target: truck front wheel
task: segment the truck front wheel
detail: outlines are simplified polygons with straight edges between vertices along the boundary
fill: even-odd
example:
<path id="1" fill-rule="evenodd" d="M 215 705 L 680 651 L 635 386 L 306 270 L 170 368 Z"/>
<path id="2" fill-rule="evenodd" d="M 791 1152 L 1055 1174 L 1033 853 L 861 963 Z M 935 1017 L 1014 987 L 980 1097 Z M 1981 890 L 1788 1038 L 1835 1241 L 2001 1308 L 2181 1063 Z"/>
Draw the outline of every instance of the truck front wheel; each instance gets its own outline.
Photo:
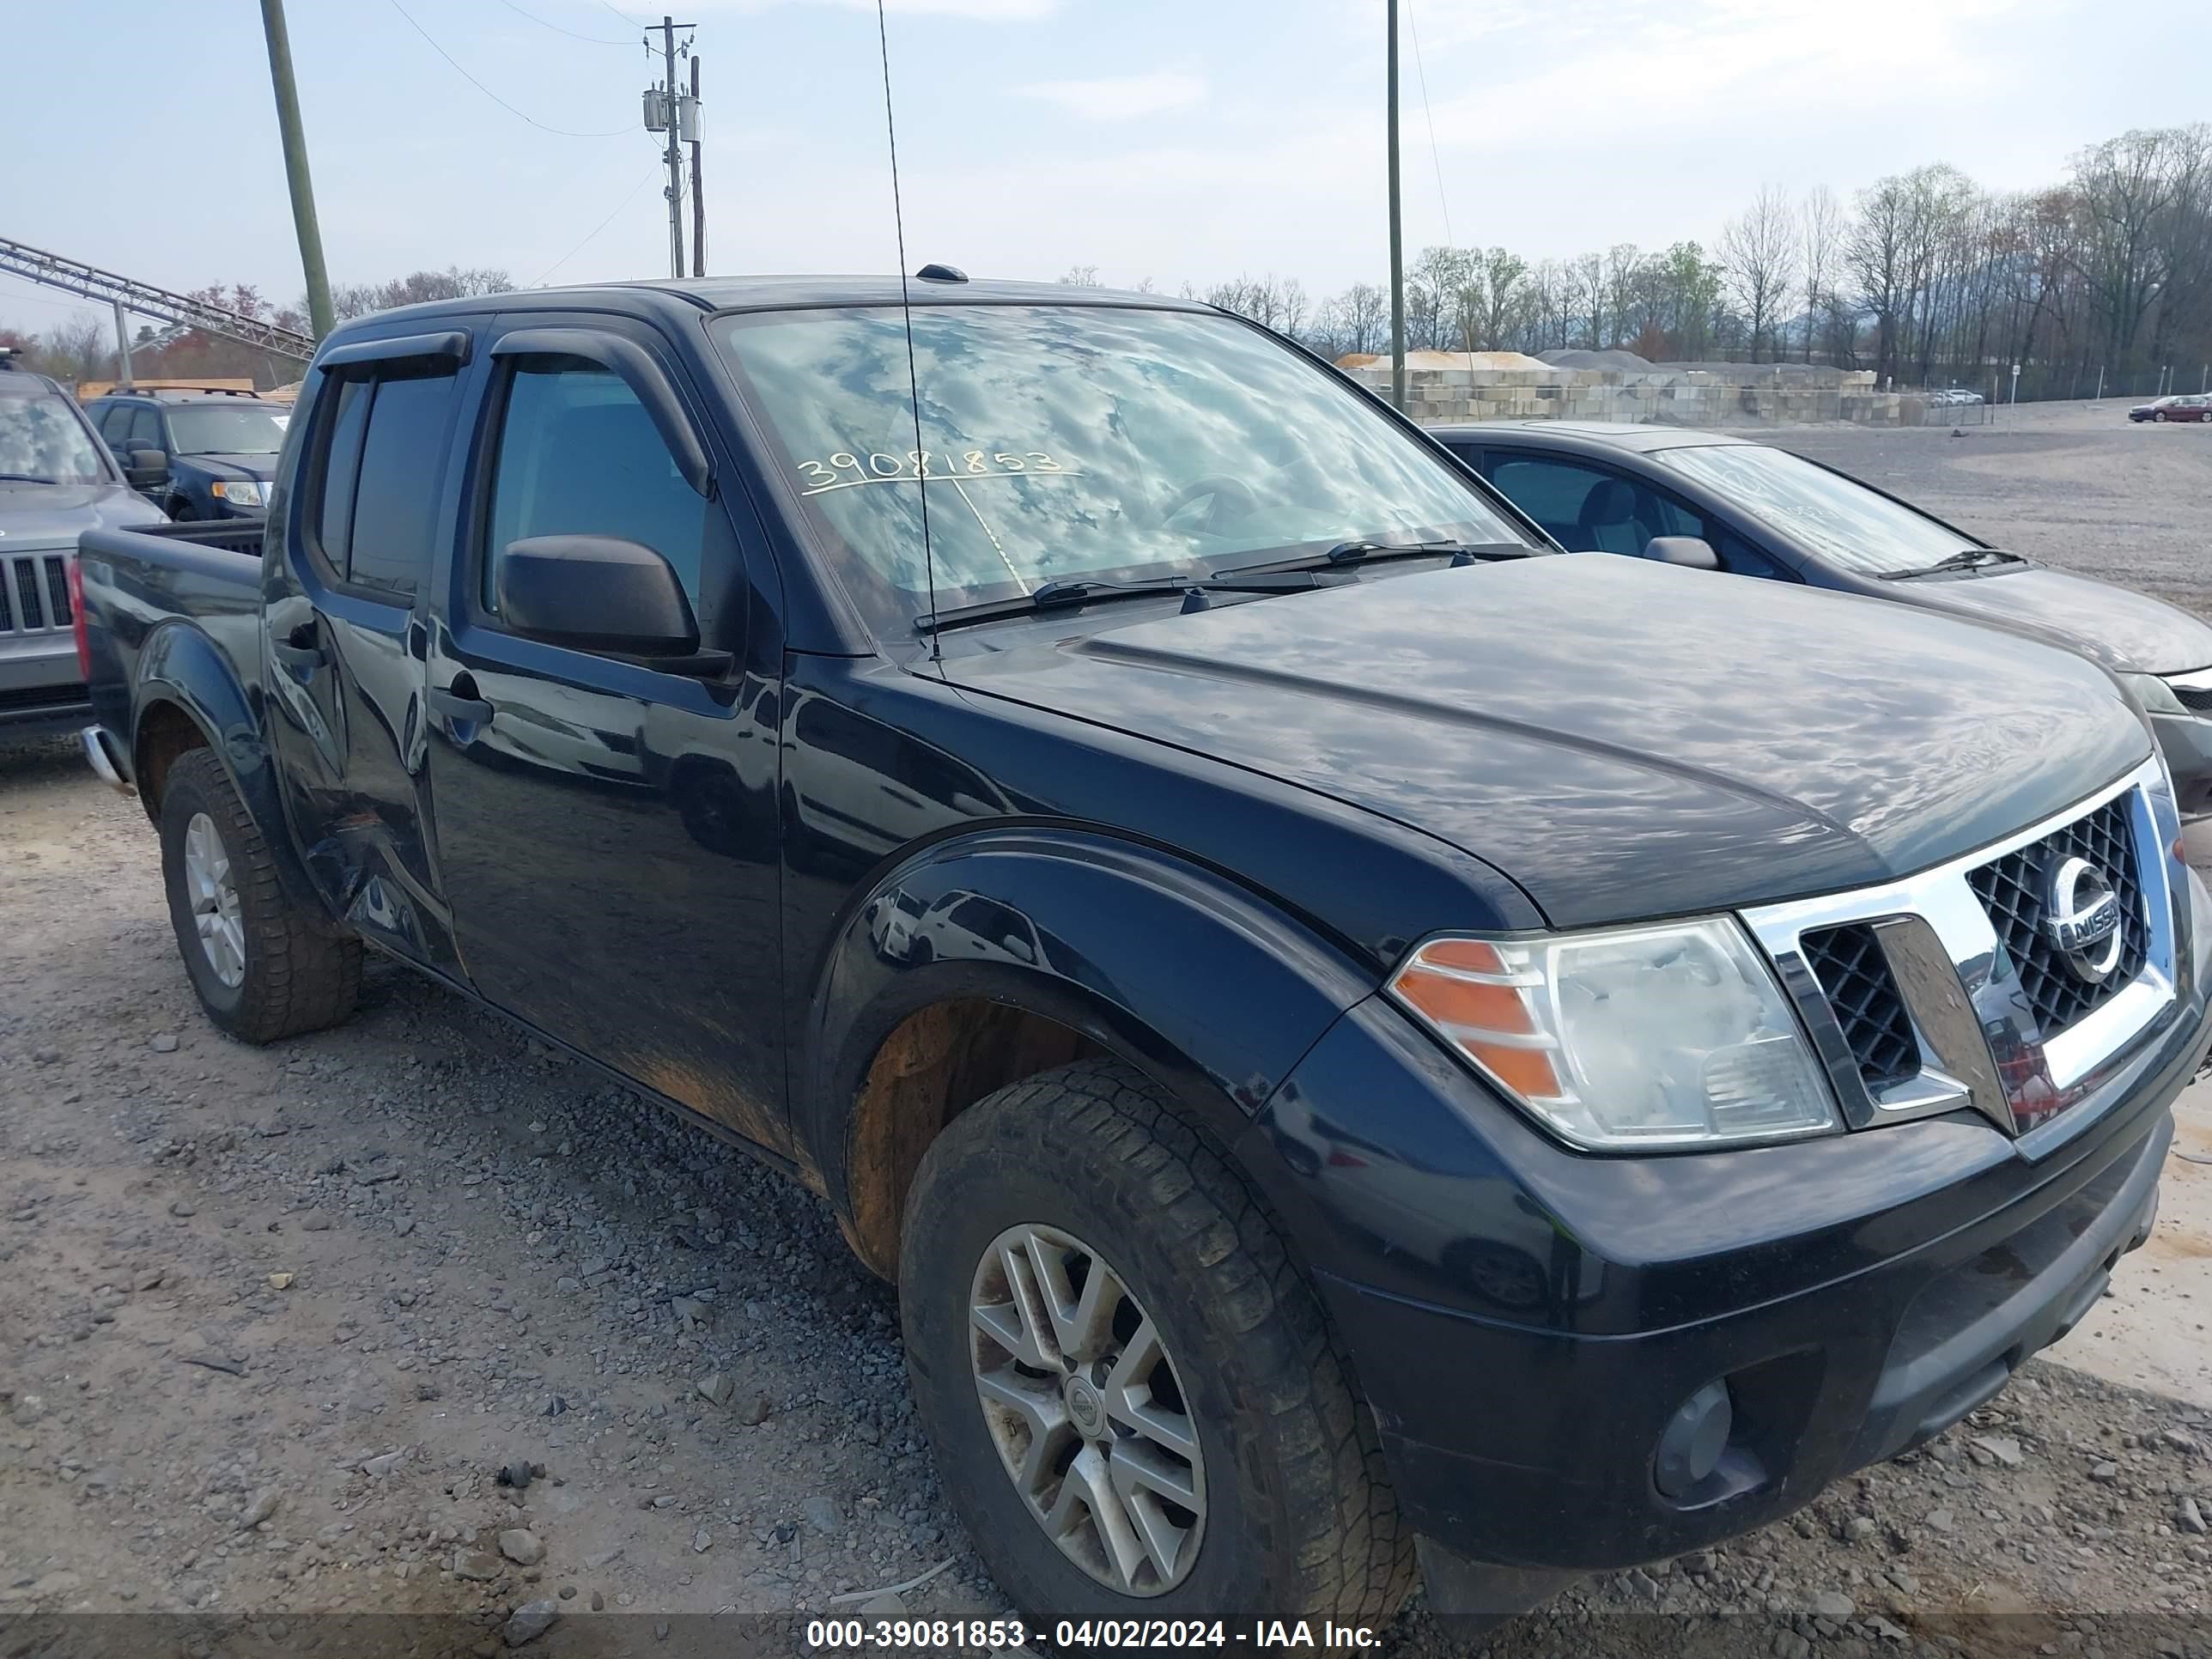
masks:
<path id="1" fill-rule="evenodd" d="M 1401 1525 L 1369 1413 L 1354 1395 L 1316 1299 L 1250 1191 L 1147 1079 L 1114 1061 L 1085 1060 L 1004 1088 L 958 1115 L 928 1148 L 907 1203 L 899 1274 L 908 1369 L 946 1491 L 1000 1587 L 1043 1629 L 1060 1619 L 1298 1617 L 1380 1626 L 1395 1613 L 1413 1581 L 1413 1540 Z"/>
<path id="2" fill-rule="evenodd" d="M 203 746 L 178 757 L 167 774 L 159 814 L 163 872 L 173 924 L 189 976 L 206 1013 L 221 1029 L 246 1042 L 261 1043 L 339 1023 L 349 1015 L 358 997 L 362 945 L 293 902 L 283 890 L 267 845 L 213 752 Z"/>

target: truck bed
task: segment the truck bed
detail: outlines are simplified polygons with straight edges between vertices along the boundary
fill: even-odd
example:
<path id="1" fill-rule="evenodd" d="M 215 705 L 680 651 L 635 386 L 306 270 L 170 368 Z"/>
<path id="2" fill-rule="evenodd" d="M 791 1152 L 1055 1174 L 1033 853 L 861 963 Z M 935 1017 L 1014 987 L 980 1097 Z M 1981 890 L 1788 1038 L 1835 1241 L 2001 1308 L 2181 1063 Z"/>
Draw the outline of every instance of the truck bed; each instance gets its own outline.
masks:
<path id="1" fill-rule="evenodd" d="M 79 539 L 78 560 L 91 669 L 88 687 L 94 717 L 107 735 L 110 751 L 126 769 L 147 686 L 149 652 L 158 640 L 164 661 L 211 650 L 220 659 L 228 680 L 241 696 L 260 679 L 259 613 L 263 526 L 258 521 L 167 523 L 138 530 L 88 530 Z M 170 633 L 190 635 L 191 640 L 161 637 Z"/>

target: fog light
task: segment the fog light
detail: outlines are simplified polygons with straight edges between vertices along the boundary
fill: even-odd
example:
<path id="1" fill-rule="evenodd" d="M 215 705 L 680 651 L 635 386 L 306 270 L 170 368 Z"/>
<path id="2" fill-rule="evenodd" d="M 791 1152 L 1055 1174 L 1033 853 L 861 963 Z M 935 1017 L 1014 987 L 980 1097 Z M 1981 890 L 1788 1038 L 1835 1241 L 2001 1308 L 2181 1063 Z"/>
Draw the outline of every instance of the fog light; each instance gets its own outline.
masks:
<path id="1" fill-rule="evenodd" d="M 1661 1434 L 1655 1458 L 1654 1481 L 1660 1492 L 1671 1499 L 1686 1498 L 1716 1472 L 1733 1428 L 1733 1410 L 1728 1388 L 1717 1380 L 1698 1389 L 1677 1409 Z"/>

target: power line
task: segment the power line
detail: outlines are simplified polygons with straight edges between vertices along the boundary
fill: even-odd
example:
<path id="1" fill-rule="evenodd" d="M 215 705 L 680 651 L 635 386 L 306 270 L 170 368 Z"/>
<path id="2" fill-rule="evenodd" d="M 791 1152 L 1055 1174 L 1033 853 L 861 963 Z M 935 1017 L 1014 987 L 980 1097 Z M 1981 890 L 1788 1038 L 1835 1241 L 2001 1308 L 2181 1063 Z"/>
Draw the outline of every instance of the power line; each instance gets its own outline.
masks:
<path id="1" fill-rule="evenodd" d="M 617 40 L 580 33 L 538 16 L 511 0 L 500 0 L 500 3 L 527 20 L 553 32 L 580 41 L 626 47 L 634 43 L 629 40 Z"/>
<path id="2" fill-rule="evenodd" d="M 626 135 L 632 130 L 628 126 L 610 131 L 586 132 L 555 127 L 535 118 L 500 96 L 465 68 L 431 36 L 397 0 L 388 2 L 421 37 L 466 80 L 496 103 L 534 127 L 555 135 L 584 138 L 603 138 Z"/>
<path id="3" fill-rule="evenodd" d="M 635 198 L 661 169 L 661 163 L 657 160 L 652 169 L 647 172 L 615 208 L 589 233 L 536 280 L 531 286 L 540 287 L 557 270 L 599 235 Z"/>
<path id="4" fill-rule="evenodd" d="M 1407 17 L 1416 59 L 1417 75 L 1420 85 L 1425 118 L 1431 145 L 1432 158 L 1445 227 L 1447 246 L 1456 246 L 1456 239 L 1453 234 L 1441 167 L 1440 153 L 1437 145 L 1416 21 L 1411 0 L 1407 0 Z"/>
<path id="5" fill-rule="evenodd" d="M 605 0 L 599 1 L 611 13 L 635 27 L 641 29 L 650 27 L 647 23 L 633 18 Z"/>

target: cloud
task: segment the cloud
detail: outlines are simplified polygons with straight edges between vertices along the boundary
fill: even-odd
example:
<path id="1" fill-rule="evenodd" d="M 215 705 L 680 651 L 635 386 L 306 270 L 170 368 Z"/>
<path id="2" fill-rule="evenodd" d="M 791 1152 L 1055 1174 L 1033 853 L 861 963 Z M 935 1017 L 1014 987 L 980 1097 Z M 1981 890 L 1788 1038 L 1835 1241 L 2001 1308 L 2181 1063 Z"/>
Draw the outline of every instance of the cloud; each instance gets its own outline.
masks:
<path id="1" fill-rule="evenodd" d="M 1137 76 L 1030 83 L 1016 89 L 1020 95 L 1050 102 L 1073 114 L 1093 120 L 1133 119 L 1196 105 L 1204 100 L 1208 88 L 1202 76 L 1178 71 L 1158 71 Z"/>

